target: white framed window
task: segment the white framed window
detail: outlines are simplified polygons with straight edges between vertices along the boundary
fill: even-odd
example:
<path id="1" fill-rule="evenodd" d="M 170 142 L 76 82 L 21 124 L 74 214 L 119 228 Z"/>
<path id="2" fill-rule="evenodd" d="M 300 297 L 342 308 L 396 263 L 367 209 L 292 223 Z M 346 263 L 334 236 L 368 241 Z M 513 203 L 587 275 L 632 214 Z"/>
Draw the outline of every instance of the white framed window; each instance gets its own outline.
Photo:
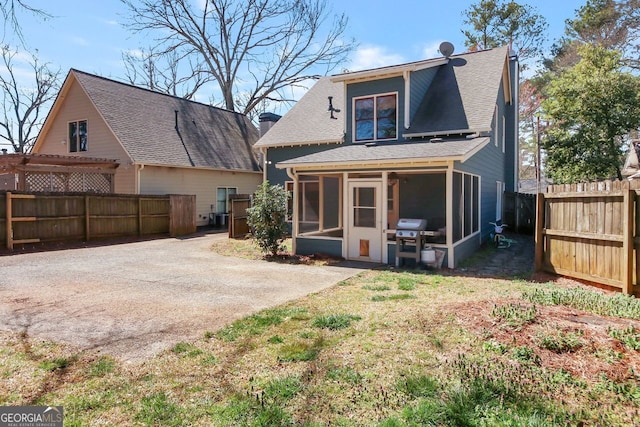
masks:
<path id="1" fill-rule="evenodd" d="M 495 217 L 496 215 L 496 221 L 501 220 L 502 220 L 503 200 L 503 196 L 505 188 L 505 183 L 500 181 L 496 181 L 496 212 Z"/>
<path id="2" fill-rule="evenodd" d="M 502 152 L 505 153 L 506 137 L 506 120 L 504 116 L 502 118 L 502 131 L 501 135 L 502 143 Z"/>
<path id="3" fill-rule="evenodd" d="M 453 237 L 454 242 L 469 236 L 479 231 L 480 227 L 480 177 L 476 175 L 460 172 L 453 172 L 453 179 L 454 220 L 452 225 Z"/>
<path id="4" fill-rule="evenodd" d="M 77 121 L 69 122 L 68 125 L 69 152 L 86 152 L 88 147 L 88 131 L 87 120 Z"/>
<path id="5" fill-rule="evenodd" d="M 398 97 L 397 93 L 386 93 L 372 96 L 353 98 L 353 141 L 360 142 L 386 140 L 390 140 L 397 139 L 397 129 Z"/>
<path id="6" fill-rule="evenodd" d="M 499 136 L 498 129 L 499 124 L 498 121 L 498 105 L 496 104 L 494 108 L 494 122 L 495 130 L 493 134 L 495 147 L 498 147 L 498 134 Z"/>
<path id="7" fill-rule="evenodd" d="M 287 200 L 287 222 L 292 222 L 293 218 L 293 198 L 294 182 L 292 181 L 286 181 L 285 184 L 285 189 L 289 195 L 289 196 Z"/>
<path id="8" fill-rule="evenodd" d="M 229 209 L 229 196 L 237 193 L 237 188 L 233 187 L 217 187 L 216 196 L 216 213 L 228 213 Z"/>

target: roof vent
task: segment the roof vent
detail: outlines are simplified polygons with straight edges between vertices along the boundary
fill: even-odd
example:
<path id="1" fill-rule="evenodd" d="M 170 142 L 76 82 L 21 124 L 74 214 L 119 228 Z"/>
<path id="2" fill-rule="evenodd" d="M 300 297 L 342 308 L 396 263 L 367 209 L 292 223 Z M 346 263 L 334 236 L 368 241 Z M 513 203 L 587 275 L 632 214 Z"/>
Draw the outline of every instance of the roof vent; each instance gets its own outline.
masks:
<path id="1" fill-rule="evenodd" d="M 453 54 L 454 50 L 454 46 L 451 42 L 443 41 L 439 46 L 439 51 L 443 56 L 447 58 L 451 56 Z"/>

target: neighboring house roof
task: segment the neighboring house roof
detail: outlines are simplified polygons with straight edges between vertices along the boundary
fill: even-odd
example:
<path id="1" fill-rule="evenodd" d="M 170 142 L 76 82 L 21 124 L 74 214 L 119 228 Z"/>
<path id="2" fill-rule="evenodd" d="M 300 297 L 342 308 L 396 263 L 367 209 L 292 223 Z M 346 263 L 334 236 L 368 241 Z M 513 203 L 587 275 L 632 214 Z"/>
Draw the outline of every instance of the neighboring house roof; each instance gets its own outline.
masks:
<path id="1" fill-rule="evenodd" d="M 622 172 L 621 172 L 623 176 L 629 176 L 630 179 L 638 179 L 638 172 L 640 172 L 640 140 L 631 140 L 630 143 L 629 149 Z"/>
<path id="2" fill-rule="evenodd" d="M 417 110 L 410 127 L 405 133 L 405 137 L 441 134 L 450 131 L 458 131 L 481 132 L 490 130 L 499 91 L 507 59 L 508 47 L 500 48 L 452 56 L 447 64 L 441 65 L 422 102 Z"/>
<path id="3" fill-rule="evenodd" d="M 373 162 L 377 164 L 386 163 L 399 163 L 423 161 L 432 161 L 455 160 L 464 161 L 474 154 L 491 140 L 487 137 L 469 139 L 455 139 L 437 142 L 401 143 L 387 143 L 378 145 L 362 144 L 352 144 L 280 162 L 276 166 L 280 168 L 293 167 L 299 168 L 310 167 L 319 167 L 329 165 L 353 165 L 368 164 Z"/>
<path id="4" fill-rule="evenodd" d="M 259 164 L 252 150 L 252 145 L 259 137 L 257 129 L 246 116 L 230 111 L 137 87 L 72 69 L 69 73 L 62 90 L 75 78 L 116 137 L 135 163 L 185 167 L 198 167 L 218 169 L 250 171 L 260 171 Z"/>
<path id="5" fill-rule="evenodd" d="M 328 109 L 329 105 L 328 97 L 333 96 L 332 103 L 334 107 L 340 109 L 344 104 L 344 88 L 342 83 L 333 83 L 329 77 L 323 77 L 317 81 L 301 99 L 256 143 L 254 147 L 264 147 L 287 146 L 330 143 L 342 143 L 344 136 L 344 111 L 334 113 L 335 119 L 331 119 L 331 113 Z"/>

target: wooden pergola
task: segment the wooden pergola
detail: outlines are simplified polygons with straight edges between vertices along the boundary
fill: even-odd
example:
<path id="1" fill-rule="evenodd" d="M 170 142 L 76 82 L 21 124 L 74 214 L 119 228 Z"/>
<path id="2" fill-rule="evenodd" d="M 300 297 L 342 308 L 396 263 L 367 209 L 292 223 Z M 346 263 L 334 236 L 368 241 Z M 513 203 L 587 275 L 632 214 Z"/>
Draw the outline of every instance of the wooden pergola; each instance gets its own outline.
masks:
<path id="1" fill-rule="evenodd" d="M 114 177 L 119 163 L 112 159 L 72 156 L 15 153 L 0 155 L 0 190 L 14 190 L 30 192 L 73 192 L 114 193 Z"/>

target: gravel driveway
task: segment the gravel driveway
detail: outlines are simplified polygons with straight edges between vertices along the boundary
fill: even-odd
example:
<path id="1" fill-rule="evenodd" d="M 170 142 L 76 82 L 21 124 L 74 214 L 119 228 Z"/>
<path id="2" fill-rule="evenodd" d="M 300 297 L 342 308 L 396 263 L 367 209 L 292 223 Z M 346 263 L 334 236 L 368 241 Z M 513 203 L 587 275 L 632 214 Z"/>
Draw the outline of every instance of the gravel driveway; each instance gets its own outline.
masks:
<path id="1" fill-rule="evenodd" d="M 105 246 L 4 256 L 0 256 L 0 329 L 26 333 L 30 336 L 71 344 L 80 350 L 95 349 L 126 361 L 139 362 L 179 342 L 203 336 L 205 331 L 214 331 L 240 317 L 321 290 L 362 271 L 358 268 L 334 266 L 326 267 L 283 264 L 221 256 L 209 251 L 214 239 L 227 238 L 223 235 L 207 235 L 184 239 L 165 239 Z"/>

